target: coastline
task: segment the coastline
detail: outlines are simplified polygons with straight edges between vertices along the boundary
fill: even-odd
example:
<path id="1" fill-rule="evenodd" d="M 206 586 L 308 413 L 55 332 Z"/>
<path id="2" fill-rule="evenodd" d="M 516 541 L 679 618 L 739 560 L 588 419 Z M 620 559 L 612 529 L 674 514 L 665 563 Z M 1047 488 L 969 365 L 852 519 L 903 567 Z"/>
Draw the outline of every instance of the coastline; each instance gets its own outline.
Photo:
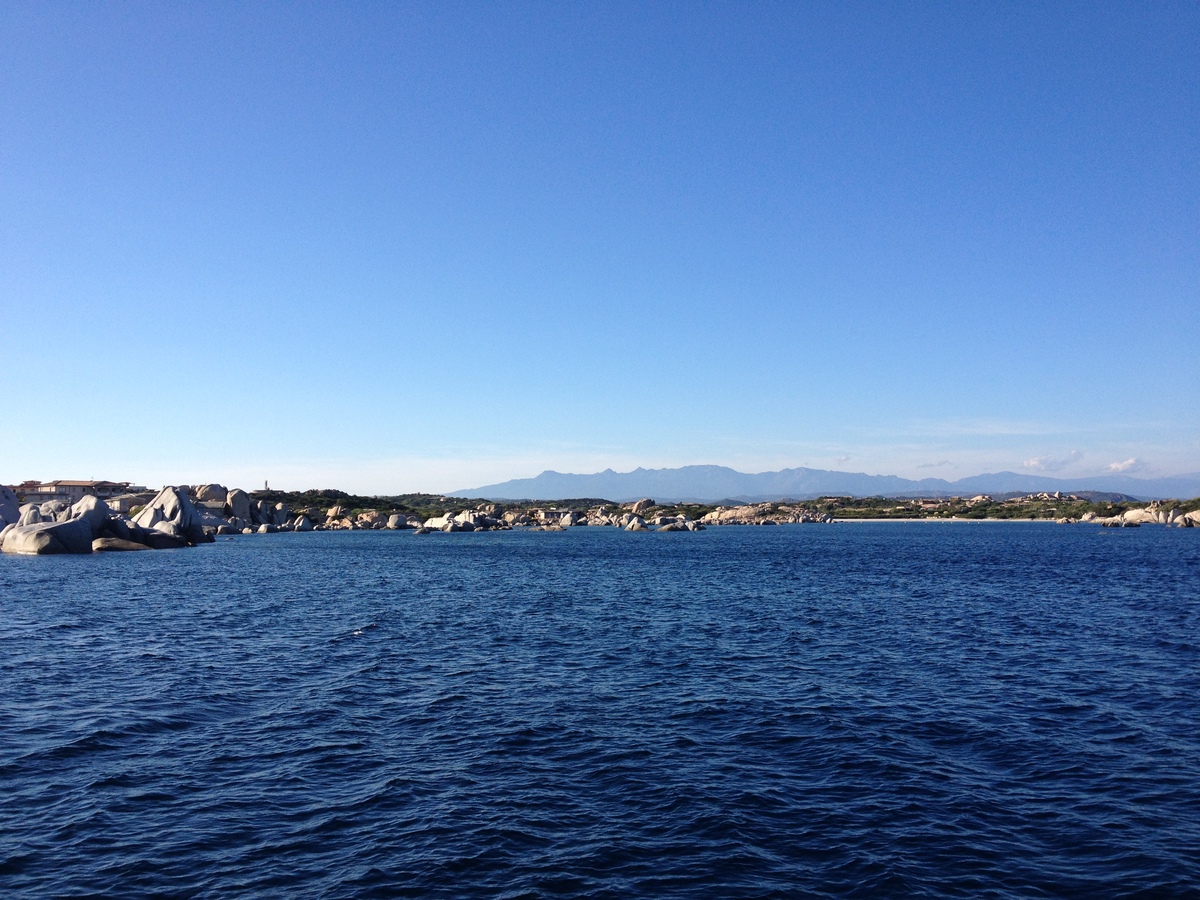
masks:
<path id="1" fill-rule="evenodd" d="M 998 522 L 1089 524 L 1108 527 L 1155 525 L 1187 528 L 1200 526 L 1200 499 L 1143 505 L 1091 502 L 1075 495 L 1043 494 L 995 499 L 985 494 L 970 498 L 913 499 L 840 497 L 724 505 L 658 503 L 649 497 L 622 504 L 600 499 L 564 500 L 549 504 L 533 501 L 500 503 L 435 495 L 409 495 L 398 498 L 364 498 L 333 491 L 289 495 L 267 490 L 253 493 L 216 484 L 165 486 L 161 491 L 123 494 L 105 499 L 89 493 L 71 503 L 64 498 L 25 503 L 10 487 L 0 486 L 0 550 L 6 553 L 40 555 L 183 548 L 213 541 L 219 536 L 322 531 L 367 530 L 410 531 L 415 534 L 519 530 L 554 532 L 577 527 L 608 527 L 630 532 L 699 532 L 711 527 L 899 522 L 952 524 Z M 861 510 L 861 515 L 837 514 Z"/>
<path id="2" fill-rule="evenodd" d="M 860 523 L 901 523 L 930 524 L 976 524 L 999 523 L 1054 524 L 1062 524 L 1053 519 L 1045 518 L 999 518 L 929 517 L 912 518 L 890 517 L 845 517 L 832 519 L 835 524 Z"/>

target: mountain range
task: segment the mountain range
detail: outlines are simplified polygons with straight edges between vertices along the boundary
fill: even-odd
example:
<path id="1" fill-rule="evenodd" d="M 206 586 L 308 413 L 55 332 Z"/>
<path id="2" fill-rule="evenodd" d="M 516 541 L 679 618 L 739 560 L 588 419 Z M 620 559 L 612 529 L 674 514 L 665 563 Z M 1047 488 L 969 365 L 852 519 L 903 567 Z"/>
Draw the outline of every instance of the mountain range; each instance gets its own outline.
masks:
<path id="1" fill-rule="evenodd" d="M 1200 472 L 1164 478 L 1141 478 L 1120 474 L 1078 478 L 1061 478 L 1006 472 L 982 474 L 951 481 L 935 478 L 915 480 L 892 475 L 875 475 L 804 468 L 750 474 L 715 465 L 693 465 L 676 468 L 652 469 L 639 468 L 622 474 L 611 469 L 592 474 L 571 474 L 546 470 L 538 476 L 453 492 L 447 496 L 509 500 L 548 500 L 572 498 L 601 498 L 623 503 L 647 496 L 661 502 L 688 502 L 711 503 L 727 500 L 754 502 L 784 499 L 808 499 L 821 496 L 970 496 L 982 494 L 1091 491 L 1126 494 L 1141 500 L 1173 498 L 1182 499 L 1200 496 Z"/>

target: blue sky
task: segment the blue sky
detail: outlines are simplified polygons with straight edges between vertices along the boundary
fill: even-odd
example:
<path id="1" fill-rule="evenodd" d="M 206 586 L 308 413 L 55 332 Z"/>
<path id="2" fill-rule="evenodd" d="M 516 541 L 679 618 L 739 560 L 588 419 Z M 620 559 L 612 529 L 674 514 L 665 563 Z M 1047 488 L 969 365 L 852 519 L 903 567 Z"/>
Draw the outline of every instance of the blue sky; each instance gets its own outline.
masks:
<path id="1" fill-rule="evenodd" d="M 0 481 L 84 477 L 142 481 L 331 486 L 372 493 L 461 488 L 540 472 L 712 463 L 753 471 L 799 466 L 951 478 L 999 469 L 1081 476 L 1121 470 L 1153 476 L 1200 471 L 1200 10 L 1195 3 L 314 4 L 8 4 L 0 14 L 0 329 L 8 372 L 0 437 Z"/>

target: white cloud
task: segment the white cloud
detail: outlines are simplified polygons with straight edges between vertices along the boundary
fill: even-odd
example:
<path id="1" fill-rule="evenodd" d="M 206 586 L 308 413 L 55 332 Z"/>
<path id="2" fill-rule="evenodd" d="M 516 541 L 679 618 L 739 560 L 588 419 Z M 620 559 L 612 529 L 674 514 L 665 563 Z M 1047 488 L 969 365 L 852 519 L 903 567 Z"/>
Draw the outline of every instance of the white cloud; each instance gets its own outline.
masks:
<path id="1" fill-rule="evenodd" d="M 1127 473 L 1140 471 L 1145 469 L 1145 463 L 1134 457 L 1128 459 L 1120 462 L 1113 462 L 1108 465 L 1108 471 L 1115 473 Z"/>
<path id="2" fill-rule="evenodd" d="M 1061 459 L 1048 456 L 1038 456 L 1027 459 L 1022 462 L 1022 468 L 1043 472 L 1058 472 L 1082 458 L 1083 454 L 1076 450 L 1072 450 L 1065 459 Z"/>

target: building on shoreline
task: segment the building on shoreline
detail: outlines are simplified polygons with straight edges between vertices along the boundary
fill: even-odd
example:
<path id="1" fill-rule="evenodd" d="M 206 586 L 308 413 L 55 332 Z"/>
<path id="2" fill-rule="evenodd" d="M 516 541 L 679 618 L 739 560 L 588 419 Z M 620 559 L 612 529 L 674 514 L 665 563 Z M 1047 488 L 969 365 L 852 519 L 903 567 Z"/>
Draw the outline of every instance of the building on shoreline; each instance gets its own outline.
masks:
<path id="1" fill-rule="evenodd" d="M 106 500 L 122 495 L 146 492 L 148 488 L 124 482 L 68 480 L 58 480 L 43 482 L 30 480 L 18 485 L 13 485 L 12 489 L 23 503 L 40 503 L 59 500 L 74 504 L 85 496 L 94 496 L 102 500 Z"/>

